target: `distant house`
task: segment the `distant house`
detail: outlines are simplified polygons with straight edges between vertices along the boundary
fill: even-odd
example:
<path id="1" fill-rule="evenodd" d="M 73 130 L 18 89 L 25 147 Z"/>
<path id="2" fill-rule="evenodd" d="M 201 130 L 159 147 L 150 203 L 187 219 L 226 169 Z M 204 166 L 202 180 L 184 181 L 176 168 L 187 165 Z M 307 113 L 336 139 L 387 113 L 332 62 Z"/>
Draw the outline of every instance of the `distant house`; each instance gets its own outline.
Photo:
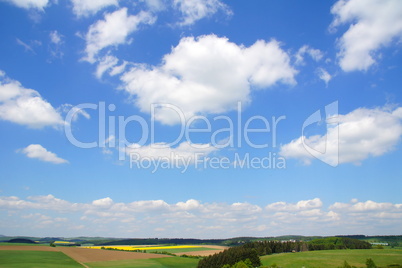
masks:
<path id="1" fill-rule="evenodd" d="M 390 244 L 386 243 L 378 242 L 374 242 L 369 244 L 374 245 L 388 246 Z"/>

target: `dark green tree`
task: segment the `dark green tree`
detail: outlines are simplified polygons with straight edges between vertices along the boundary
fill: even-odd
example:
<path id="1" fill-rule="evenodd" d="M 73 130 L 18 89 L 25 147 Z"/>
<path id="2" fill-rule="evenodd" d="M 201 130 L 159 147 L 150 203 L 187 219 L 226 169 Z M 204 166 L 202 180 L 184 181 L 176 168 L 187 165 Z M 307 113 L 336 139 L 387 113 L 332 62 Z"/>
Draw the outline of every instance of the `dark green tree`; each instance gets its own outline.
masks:
<path id="1" fill-rule="evenodd" d="M 346 260 L 345 260 L 343 265 L 342 268 L 352 268 L 351 265 L 350 266 Z"/>
<path id="2" fill-rule="evenodd" d="M 370 258 L 366 260 L 366 267 L 369 268 L 377 268 L 377 266 L 371 258 Z"/>

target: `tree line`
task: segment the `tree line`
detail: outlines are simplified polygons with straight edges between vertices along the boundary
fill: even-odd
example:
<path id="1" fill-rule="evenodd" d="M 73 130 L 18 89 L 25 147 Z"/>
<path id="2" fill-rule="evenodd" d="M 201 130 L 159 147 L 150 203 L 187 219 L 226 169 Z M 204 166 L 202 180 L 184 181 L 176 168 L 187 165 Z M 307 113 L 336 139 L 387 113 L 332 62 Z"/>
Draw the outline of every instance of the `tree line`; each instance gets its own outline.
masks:
<path id="1" fill-rule="evenodd" d="M 351 249 L 371 249 L 371 244 L 367 242 L 355 239 L 342 237 L 328 237 L 330 238 L 316 239 L 309 242 L 295 241 L 256 241 L 247 243 L 243 245 L 230 248 L 223 251 L 207 257 L 199 261 L 197 268 L 212 268 L 233 267 L 240 262 L 244 262 L 246 261 L 252 265 L 251 267 L 256 267 L 261 266 L 260 256 L 268 255 L 277 253 L 296 252 L 311 250 Z"/>

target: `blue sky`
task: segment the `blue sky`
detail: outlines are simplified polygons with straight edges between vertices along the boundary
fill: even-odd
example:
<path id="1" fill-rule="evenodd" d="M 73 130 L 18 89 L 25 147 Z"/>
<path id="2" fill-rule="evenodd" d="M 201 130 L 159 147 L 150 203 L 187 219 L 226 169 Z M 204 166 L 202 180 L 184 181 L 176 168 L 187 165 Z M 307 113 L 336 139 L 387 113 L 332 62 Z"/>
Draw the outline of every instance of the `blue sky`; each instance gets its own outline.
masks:
<path id="1" fill-rule="evenodd" d="M 0 235 L 58 236 L 175 237 L 218 238 L 241 236 L 367 234 L 400 234 L 402 219 L 402 171 L 400 167 L 402 124 L 401 66 L 402 6 L 399 0 L 296 1 L 144 0 L 140 1 L 106 0 L 101 1 L 3 0 L 0 4 L 0 136 L 3 142 L 1 151 L 0 210 L 2 219 Z"/>

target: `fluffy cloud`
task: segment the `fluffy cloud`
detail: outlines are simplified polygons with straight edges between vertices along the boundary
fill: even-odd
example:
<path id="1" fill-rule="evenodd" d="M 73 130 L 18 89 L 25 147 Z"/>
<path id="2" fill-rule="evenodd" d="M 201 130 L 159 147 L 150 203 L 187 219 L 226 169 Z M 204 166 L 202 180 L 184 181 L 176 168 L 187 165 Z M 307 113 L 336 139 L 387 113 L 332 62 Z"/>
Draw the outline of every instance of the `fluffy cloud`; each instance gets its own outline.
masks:
<path id="1" fill-rule="evenodd" d="M 330 164 L 345 163 L 353 163 L 358 164 L 366 158 L 380 156 L 392 150 L 399 141 L 402 134 L 402 107 L 395 109 L 379 108 L 373 109 L 359 108 L 345 115 L 339 115 L 338 118 L 339 125 L 328 128 L 326 135 L 318 135 L 307 137 L 302 136 L 294 140 L 287 144 L 281 146 L 280 153 L 283 157 L 300 159 L 306 164 L 310 164 L 314 156 L 307 151 L 305 145 L 311 149 L 324 152 L 320 156 L 320 160 Z"/>
<path id="2" fill-rule="evenodd" d="M 311 48 L 311 47 L 307 45 L 303 45 L 298 51 L 295 56 L 297 65 L 303 65 L 304 63 L 304 58 L 306 54 L 310 56 L 313 60 L 317 62 L 321 60 L 324 54 L 323 53 L 323 52 L 318 49 Z"/>
<path id="3" fill-rule="evenodd" d="M 111 198 L 107 197 L 106 198 L 95 200 L 91 203 L 95 206 L 98 207 L 100 207 L 107 208 L 112 206 L 114 202 L 113 201 Z"/>
<path id="4" fill-rule="evenodd" d="M 21 149 L 21 152 L 25 154 L 27 157 L 32 158 L 38 159 L 45 162 L 51 162 L 49 163 L 59 164 L 68 163 L 68 161 L 64 159 L 60 158 L 55 154 L 49 151 L 45 148 L 39 144 L 31 144 L 25 148 Z"/>
<path id="5" fill-rule="evenodd" d="M 42 10 L 48 5 L 49 1 L 50 0 L 5 0 L 21 8 L 29 9 L 32 8 Z"/>
<path id="6" fill-rule="evenodd" d="M 271 211 L 294 211 L 309 210 L 314 209 L 321 208 L 323 204 L 321 200 L 318 198 L 314 198 L 316 199 L 308 200 L 303 200 L 298 202 L 294 204 L 283 202 L 278 202 L 270 204 L 266 206 L 266 209 Z"/>
<path id="7" fill-rule="evenodd" d="M 268 42 L 261 40 L 249 47 L 232 43 L 226 38 L 221 38 L 214 35 L 207 35 L 196 38 L 190 37 L 182 38 L 179 44 L 173 48 L 171 53 L 164 56 L 161 66 L 148 66 L 138 64 L 122 75 L 121 79 L 124 83 L 125 90 L 135 98 L 135 104 L 144 112 L 149 113 L 151 104 L 172 104 L 179 108 L 180 112 L 161 106 L 155 110 L 155 118 L 164 124 L 174 124 L 179 122 L 178 112 L 188 118 L 197 114 L 222 113 L 234 109 L 238 101 L 249 102 L 251 88 L 266 88 L 281 83 L 291 85 L 296 83 L 294 77 L 297 72 L 290 64 L 290 56 L 280 48 L 280 43 L 274 40 Z"/>
<path id="8" fill-rule="evenodd" d="M 168 144 L 164 143 L 158 143 L 152 144 L 145 146 L 141 146 L 137 144 L 133 144 L 126 148 L 126 153 L 131 156 L 131 160 L 136 159 L 146 159 L 150 161 L 158 161 L 173 162 L 177 161 L 178 166 L 185 165 L 188 163 L 194 163 L 197 157 L 205 157 L 218 149 L 209 144 L 192 144 L 188 142 L 183 142 L 176 147 L 172 147 Z"/>
<path id="9" fill-rule="evenodd" d="M 379 203 L 369 200 L 365 202 L 355 202 L 355 200 L 351 200 L 354 202 L 348 203 L 343 203 L 337 202 L 332 205 L 331 205 L 330 209 L 335 211 L 350 212 L 366 213 L 373 212 L 379 212 L 383 211 L 394 212 L 399 212 L 400 214 L 402 208 L 402 204 L 383 203 Z"/>
<path id="10" fill-rule="evenodd" d="M 400 39 L 402 36 L 402 2 L 399 0 L 352 0 L 348 1 L 340 0 L 332 7 L 331 12 L 335 17 L 329 29 L 334 29 L 340 25 L 350 23 L 350 27 L 342 36 L 339 40 L 340 51 L 338 55 L 340 60 L 339 64 L 344 71 L 366 70 L 376 62 L 376 52 L 382 47 L 390 45 L 394 39 Z"/>
<path id="11" fill-rule="evenodd" d="M 382 225 L 387 224 L 390 234 L 399 229 L 401 222 L 402 204 L 380 203 L 373 201 L 345 203 L 337 202 L 325 208 L 319 198 L 304 200 L 294 203 L 279 202 L 267 204 L 264 209 L 258 205 L 245 202 L 227 203 L 207 203 L 192 199 L 183 202 L 169 203 L 162 200 L 142 200 L 125 203 L 114 202 L 111 198 L 107 197 L 87 203 L 73 203 L 59 199 L 50 194 L 46 196 L 30 196 L 26 200 L 15 197 L 0 197 L 0 215 L 7 215 L 7 222 L 2 225 L 3 230 L 12 230 L 21 232 L 20 228 L 30 227 L 29 234 L 46 235 L 40 231 L 43 227 L 40 223 L 62 223 L 53 230 L 56 234 L 73 236 L 78 235 L 102 235 L 105 230 L 114 230 L 111 235 L 127 237 L 127 230 L 133 230 L 133 235 L 154 236 L 156 231 L 160 236 L 201 237 L 212 237 L 221 236 L 232 237 L 244 234 L 257 236 L 280 235 L 284 233 L 317 234 L 361 232 L 363 226 L 366 233 L 383 233 Z M 12 221 L 20 223 L 20 227 L 14 225 Z M 24 221 L 32 223 L 38 222 L 38 224 L 24 224 Z M 347 227 L 342 223 L 348 222 Z"/>
<path id="12" fill-rule="evenodd" d="M 0 76 L 0 119 L 27 126 L 33 128 L 41 128 L 47 126 L 58 126 L 64 124 L 60 114 L 52 107 L 52 105 L 42 98 L 38 92 L 32 89 L 25 88 L 17 81 L 6 78 L 3 72 L 3 76 Z"/>
<path id="13" fill-rule="evenodd" d="M 389 226 L 391 229 L 394 224 L 398 224 L 402 218 L 402 204 L 380 203 L 370 200 L 363 202 L 357 202 L 345 203 L 337 202 L 330 206 L 329 209 L 338 215 L 339 220 L 343 222 L 348 222 L 349 228 L 361 229 L 360 233 L 370 232 L 371 226 L 380 226 L 378 225 Z"/>
<path id="14" fill-rule="evenodd" d="M 117 46 L 122 44 L 126 44 L 132 42 L 126 38 L 133 32 L 137 30 L 140 24 L 152 24 L 155 22 L 155 18 L 150 13 L 142 11 L 136 15 L 128 15 L 127 8 L 122 8 L 112 13 L 107 13 L 104 18 L 104 20 L 98 20 L 95 24 L 91 25 L 86 35 L 86 47 L 85 51 L 87 55 L 85 59 L 93 64 L 96 60 L 95 58 L 102 49 L 111 46 Z"/>
<path id="15" fill-rule="evenodd" d="M 197 21 L 205 17 L 211 16 L 221 10 L 227 15 L 231 15 L 232 13 L 228 7 L 225 4 L 218 0 L 190 0 L 192 1 L 184 0 L 173 0 L 174 7 L 178 9 L 182 14 L 183 18 L 179 25 L 189 25 L 193 24 Z"/>
<path id="16" fill-rule="evenodd" d="M 110 55 L 105 55 L 107 56 L 102 57 L 98 62 L 97 68 L 95 74 L 97 78 L 101 79 L 104 73 L 106 72 L 111 76 L 117 75 L 121 73 L 125 70 L 127 63 L 128 62 L 124 61 L 119 65 L 118 66 L 119 60 L 119 59 L 114 56 Z"/>
<path id="17" fill-rule="evenodd" d="M 73 11 L 75 15 L 80 16 L 88 16 L 94 14 L 100 10 L 108 6 L 117 6 L 118 4 L 118 0 L 95 0 L 97 1 L 91 0 L 71 0 L 73 5 Z"/>

